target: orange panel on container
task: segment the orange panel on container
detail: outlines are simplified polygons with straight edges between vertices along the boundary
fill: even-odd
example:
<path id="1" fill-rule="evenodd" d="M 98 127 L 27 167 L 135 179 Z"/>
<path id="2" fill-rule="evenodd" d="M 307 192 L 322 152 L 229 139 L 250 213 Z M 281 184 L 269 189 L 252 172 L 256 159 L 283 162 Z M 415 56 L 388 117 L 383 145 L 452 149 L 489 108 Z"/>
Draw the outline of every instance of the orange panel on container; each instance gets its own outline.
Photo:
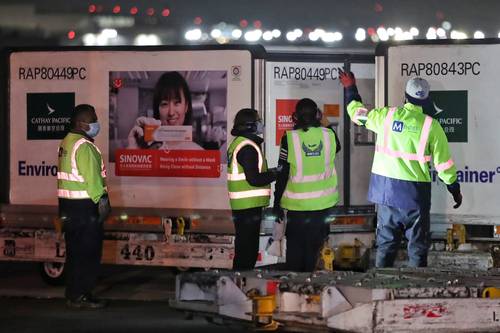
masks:
<path id="1" fill-rule="evenodd" d="M 328 117 L 339 117 L 340 113 L 340 109 L 338 104 L 324 104 L 323 109 L 324 114 Z"/>

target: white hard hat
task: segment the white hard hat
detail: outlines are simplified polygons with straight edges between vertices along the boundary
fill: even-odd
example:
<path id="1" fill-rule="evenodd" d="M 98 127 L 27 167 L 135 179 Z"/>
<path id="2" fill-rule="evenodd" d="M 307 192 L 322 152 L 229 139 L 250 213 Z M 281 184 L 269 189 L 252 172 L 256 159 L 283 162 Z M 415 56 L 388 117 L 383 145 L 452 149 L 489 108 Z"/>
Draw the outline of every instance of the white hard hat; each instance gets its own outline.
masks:
<path id="1" fill-rule="evenodd" d="M 406 89 L 405 91 L 408 96 L 415 99 L 420 100 L 424 100 L 428 98 L 429 94 L 430 87 L 428 83 L 425 79 L 418 77 L 416 77 L 409 80 L 408 81 L 406 85 Z"/>

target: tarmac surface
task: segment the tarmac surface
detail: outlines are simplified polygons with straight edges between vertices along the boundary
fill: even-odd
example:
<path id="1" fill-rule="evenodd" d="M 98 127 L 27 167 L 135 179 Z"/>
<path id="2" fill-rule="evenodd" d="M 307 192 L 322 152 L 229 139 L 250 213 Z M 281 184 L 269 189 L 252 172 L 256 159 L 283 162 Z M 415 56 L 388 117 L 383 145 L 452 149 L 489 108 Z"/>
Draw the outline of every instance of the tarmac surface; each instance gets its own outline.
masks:
<path id="1" fill-rule="evenodd" d="M 248 332 L 241 327 L 211 323 L 204 318 L 195 317 L 191 318 L 186 314 L 168 307 L 168 299 L 175 297 L 175 273 L 169 269 L 157 267 L 104 266 L 102 275 L 95 293 L 97 297 L 105 299 L 110 303 L 104 310 L 76 310 L 65 308 L 64 287 L 46 285 L 40 276 L 38 264 L 30 263 L 4 263 L 0 264 L 0 332 L 129 332 Z"/>

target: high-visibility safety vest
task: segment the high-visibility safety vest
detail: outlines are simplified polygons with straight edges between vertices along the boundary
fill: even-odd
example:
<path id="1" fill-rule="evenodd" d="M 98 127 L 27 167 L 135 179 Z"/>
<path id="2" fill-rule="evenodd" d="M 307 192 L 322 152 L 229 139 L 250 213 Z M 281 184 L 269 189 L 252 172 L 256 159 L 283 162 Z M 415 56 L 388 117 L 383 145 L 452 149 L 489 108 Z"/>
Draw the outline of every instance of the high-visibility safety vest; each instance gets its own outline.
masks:
<path id="1" fill-rule="evenodd" d="M 83 135 L 69 132 L 61 143 L 59 149 L 58 174 L 57 173 L 58 185 L 58 197 L 66 199 L 90 199 L 94 202 L 97 203 L 102 195 L 107 192 L 106 183 L 106 171 L 100 150 L 89 140 Z"/>
<path id="2" fill-rule="evenodd" d="M 326 209 L 334 206 L 339 201 L 339 197 L 337 187 L 337 175 L 335 169 L 334 161 L 336 152 L 336 146 L 335 135 L 330 129 L 317 127 L 312 127 L 306 131 L 300 130 L 287 131 L 288 156 L 287 159 L 290 165 L 289 178 L 280 203 L 283 208 L 296 211 L 310 211 Z"/>
<path id="3" fill-rule="evenodd" d="M 239 136 L 233 140 L 228 149 L 228 160 L 227 183 L 231 209 L 234 210 L 239 210 L 260 207 L 267 207 L 270 202 L 270 196 L 271 192 L 270 185 L 260 187 L 256 187 L 249 184 L 246 178 L 243 168 L 237 161 L 237 154 L 244 146 L 250 146 L 254 148 L 258 155 L 258 164 L 259 172 L 265 172 L 267 169 L 267 163 L 259 146 L 254 142 L 247 138 Z"/>
<path id="4" fill-rule="evenodd" d="M 407 102 L 403 107 L 383 108 L 368 111 L 361 102 L 354 100 L 348 105 L 347 109 L 352 121 L 359 125 L 363 125 L 377 134 L 375 153 L 372 169 L 372 173 L 400 180 L 419 182 L 431 182 L 431 176 L 428 163 L 432 161 L 439 177 L 448 185 L 453 183 L 457 180 L 456 168 L 450 154 L 447 137 L 438 121 L 424 114 L 422 107 Z"/>

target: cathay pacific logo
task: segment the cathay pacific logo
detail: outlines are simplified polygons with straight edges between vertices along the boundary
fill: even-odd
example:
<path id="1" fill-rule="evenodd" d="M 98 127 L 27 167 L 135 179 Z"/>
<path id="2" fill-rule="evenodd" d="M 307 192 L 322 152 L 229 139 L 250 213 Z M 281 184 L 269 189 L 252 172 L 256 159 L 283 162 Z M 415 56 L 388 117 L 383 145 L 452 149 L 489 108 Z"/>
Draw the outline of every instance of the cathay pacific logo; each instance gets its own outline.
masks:
<path id="1" fill-rule="evenodd" d="M 435 101 L 433 104 L 435 109 L 435 113 L 434 114 L 435 116 L 443 112 L 445 110 L 440 108 L 436 105 Z"/>
<path id="2" fill-rule="evenodd" d="M 465 90 L 453 90 L 449 91 L 430 91 L 430 97 L 433 102 L 430 106 L 430 109 L 426 109 L 425 112 L 437 120 L 441 125 L 448 138 L 449 142 L 467 142 L 468 138 L 468 92 Z"/>
<path id="3" fill-rule="evenodd" d="M 47 105 L 48 114 L 50 115 L 56 111 L 54 108 L 52 108 L 47 102 L 46 106 Z"/>
<path id="4" fill-rule="evenodd" d="M 27 93 L 27 140 L 44 140 L 63 139 L 70 127 L 70 120 L 75 104 L 75 93 Z"/>

